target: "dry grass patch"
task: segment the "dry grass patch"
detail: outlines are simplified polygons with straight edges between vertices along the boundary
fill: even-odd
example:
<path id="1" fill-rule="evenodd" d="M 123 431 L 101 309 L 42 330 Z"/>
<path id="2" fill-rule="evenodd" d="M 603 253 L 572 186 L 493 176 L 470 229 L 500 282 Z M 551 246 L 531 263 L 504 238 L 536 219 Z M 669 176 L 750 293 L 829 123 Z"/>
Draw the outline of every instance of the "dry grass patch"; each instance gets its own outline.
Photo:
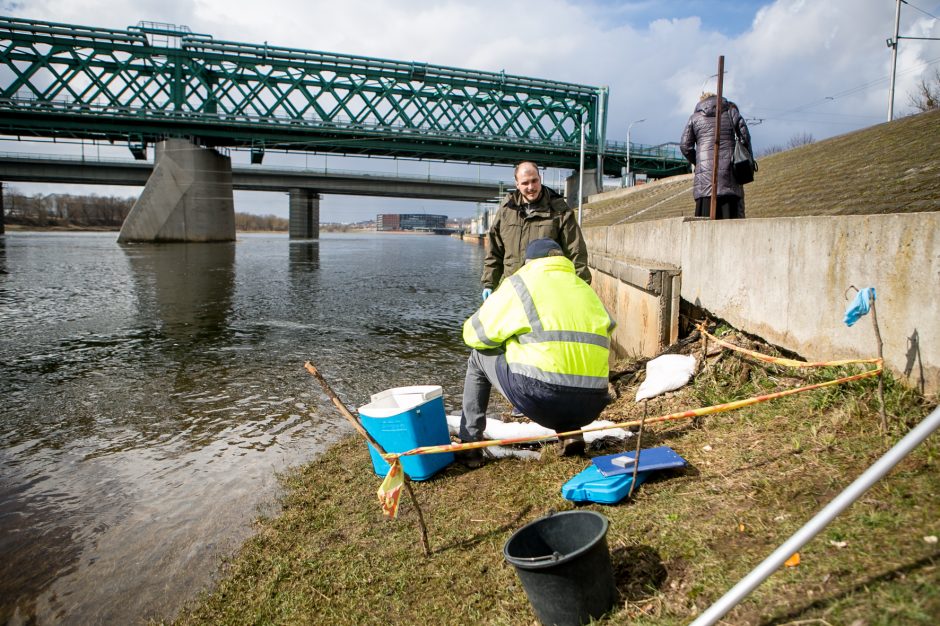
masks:
<path id="1" fill-rule="evenodd" d="M 551 511 L 577 508 L 560 496 L 560 486 L 589 463 L 584 459 L 563 458 L 547 447 L 539 461 L 499 460 L 472 472 L 453 465 L 427 482 L 413 484 L 430 530 L 432 557 L 423 557 L 413 508 L 406 498 L 399 521 L 384 520 L 374 494 L 378 485 L 364 443 L 352 438 L 333 448 L 317 460 L 284 476 L 285 494 L 279 516 L 258 520 L 258 532 L 226 566 L 218 586 L 179 615 L 179 624 L 303 623 L 308 624 L 532 624 L 535 620 L 514 570 L 503 561 L 502 546 L 515 529 Z M 759 563 L 929 412 L 932 404 L 888 378 L 886 384 L 892 430 L 889 444 L 879 435 L 875 380 L 864 380 L 691 421 L 648 426 L 643 446 L 669 445 L 690 462 L 684 470 L 661 472 L 639 488 L 632 499 L 613 506 L 587 505 L 611 519 L 608 539 L 621 599 L 603 624 L 687 624 Z M 727 624 L 935 624 L 940 613 L 940 549 L 923 538 L 940 534 L 936 436 L 923 445 L 803 549 L 801 565 L 775 573 L 727 617 Z M 688 387 L 649 403 L 650 416 L 834 377 L 843 370 L 801 373 L 744 361 L 726 353 L 714 353 Z M 621 420 L 643 415 L 632 399 L 642 376 L 624 376 L 618 382 L 619 397 L 604 417 Z M 734 342 L 748 339 L 728 331 Z M 615 451 L 610 446 L 591 455 Z"/>
<path id="2" fill-rule="evenodd" d="M 902 213 L 940 210 L 940 140 L 940 110 L 933 110 L 782 152 L 759 159 L 760 168 L 754 182 L 745 187 L 746 213 L 748 217 L 790 217 L 797 216 Z M 683 176 L 658 181 L 621 197 L 606 199 L 584 205 L 585 227 L 593 227 L 694 215 L 691 176 Z"/>

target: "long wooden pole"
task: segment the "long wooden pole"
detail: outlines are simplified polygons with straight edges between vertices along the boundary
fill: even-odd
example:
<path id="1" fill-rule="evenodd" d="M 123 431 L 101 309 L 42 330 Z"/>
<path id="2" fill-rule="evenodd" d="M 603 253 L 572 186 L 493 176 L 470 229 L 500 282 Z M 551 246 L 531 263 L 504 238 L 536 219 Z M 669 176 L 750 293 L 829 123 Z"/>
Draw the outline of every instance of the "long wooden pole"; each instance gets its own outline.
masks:
<path id="1" fill-rule="evenodd" d="M 712 191 L 710 201 L 710 220 L 716 220 L 717 196 L 717 189 L 720 147 L 720 139 L 723 90 L 724 58 L 722 54 L 719 58 L 717 82 L 717 102 L 715 128 L 714 154 L 711 185 Z"/>
<path id="2" fill-rule="evenodd" d="M 376 450 L 381 455 L 387 454 L 383 448 L 365 429 L 354 415 L 349 411 L 314 365 L 308 361 L 304 365 L 305 369 L 317 379 L 324 391 L 339 411 L 353 426 Z M 417 513 L 423 549 L 426 557 L 431 555 L 427 529 L 421 509 L 410 485 L 410 481 L 405 473 L 404 485 L 409 495 Z"/>
<path id="3" fill-rule="evenodd" d="M 878 392 L 880 404 L 881 430 L 883 436 L 887 436 L 888 431 L 888 427 L 885 404 L 883 379 L 884 379 L 883 373 L 878 379 Z M 877 342 L 878 358 L 883 360 L 883 343 L 878 323 L 875 302 L 875 298 L 871 298 L 870 303 L 873 324 Z"/>

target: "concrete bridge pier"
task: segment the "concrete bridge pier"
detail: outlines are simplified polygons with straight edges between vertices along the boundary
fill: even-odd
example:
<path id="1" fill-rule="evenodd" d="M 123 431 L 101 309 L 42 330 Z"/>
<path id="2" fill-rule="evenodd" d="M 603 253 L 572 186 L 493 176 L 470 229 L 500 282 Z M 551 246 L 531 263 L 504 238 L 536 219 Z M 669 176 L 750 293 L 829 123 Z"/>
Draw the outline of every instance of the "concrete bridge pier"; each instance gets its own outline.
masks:
<path id="1" fill-rule="evenodd" d="M 215 150 L 198 146 L 185 139 L 167 139 L 156 144 L 154 167 L 141 194 L 123 223 L 118 239 L 118 243 L 135 242 L 211 242 L 235 240 L 235 226 L 231 160 Z"/>
<path id="2" fill-rule="evenodd" d="M 594 195 L 602 191 L 597 169 L 585 169 L 583 182 L 582 197 L 586 203 L 588 196 Z M 574 170 L 572 174 L 566 179 L 565 198 L 571 208 L 575 209 L 578 205 L 578 192 L 581 185 L 579 170 Z"/>
<path id="3" fill-rule="evenodd" d="M 290 188 L 289 193 L 289 239 L 319 239 L 319 213 L 320 195 L 314 190 L 306 188 Z"/>

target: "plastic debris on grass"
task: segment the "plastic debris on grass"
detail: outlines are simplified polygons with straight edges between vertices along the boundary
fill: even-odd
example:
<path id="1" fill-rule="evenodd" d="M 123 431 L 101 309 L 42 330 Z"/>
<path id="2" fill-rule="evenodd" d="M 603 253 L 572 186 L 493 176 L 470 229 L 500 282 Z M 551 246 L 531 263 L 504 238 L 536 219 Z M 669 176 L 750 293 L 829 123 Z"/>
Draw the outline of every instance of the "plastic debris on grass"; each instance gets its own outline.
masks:
<path id="1" fill-rule="evenodd" d="M 646 365 L 646 377 L 637 390 L 636 398 L 637 402 L 655 397 L 669 391 L 679 389 L 687 384 L 695 370 L 696 360 L 693 355 L 665 354 L 650 360 Z"/>

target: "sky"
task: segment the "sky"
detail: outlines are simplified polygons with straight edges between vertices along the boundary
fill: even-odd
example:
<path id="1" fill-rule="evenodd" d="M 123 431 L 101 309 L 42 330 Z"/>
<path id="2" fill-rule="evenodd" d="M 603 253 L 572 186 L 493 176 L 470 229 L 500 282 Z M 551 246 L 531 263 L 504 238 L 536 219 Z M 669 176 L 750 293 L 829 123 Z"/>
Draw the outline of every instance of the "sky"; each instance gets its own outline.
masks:
<path id="1" fill-rule="evenodd" d="M 715 91 L 719 55 L 724 57 L 723 95 L 736 102 L 749 124 L 756 153 L 803 135 L 820 140 L 886 122 L 893 53 L 885 42 L 894 35 L 896 0 L 544 0 L 540 2 L 509 0 L 343 0 L 0 0 L 0 15 L 120 29 L 145 21 L 178 24 L 219 39 L 433 64 L 609 87 L 608 140 L 625 142 L 628 126 L 633 144 L 656 145 L 677 140 L 702 91 Z M 901 5 L 895 96 L 895 117 L 911 113 L 910 97 L 921 80 L 931 81 L 940 66 L 940 40 L 903 38 L 940 38 L 940 0 L 905 0 Z M 378 212 L 425 212 L 467 217 L 476 214 L 476 204 L 431 201 L 323 196 L 320 221 L 350 222 L 373 218 Z M 402 161 L 398 171 L 511 180 L 511 168 Z M 287 216 L 287 194 L 235 192 L 236 211 Z M 381 159 L 342 159 L 331 155 L 327 166 L 363 171 L 396 168 Z M 0 152 L 75 151 L 77 147 L 0 140 Z M 324 156 L 267 155 L 264 164 L 326 166 Z M 134 195 L 140 189 L 72 186 L 62 192 Z M 52 193 L 50 186 L 14 184 L 23 193 Z M 544 182 L 555 187 L 569 171 L 547 171 Z M 248 162 L 246 153 L 233 153 L 234 163 Z"/>

